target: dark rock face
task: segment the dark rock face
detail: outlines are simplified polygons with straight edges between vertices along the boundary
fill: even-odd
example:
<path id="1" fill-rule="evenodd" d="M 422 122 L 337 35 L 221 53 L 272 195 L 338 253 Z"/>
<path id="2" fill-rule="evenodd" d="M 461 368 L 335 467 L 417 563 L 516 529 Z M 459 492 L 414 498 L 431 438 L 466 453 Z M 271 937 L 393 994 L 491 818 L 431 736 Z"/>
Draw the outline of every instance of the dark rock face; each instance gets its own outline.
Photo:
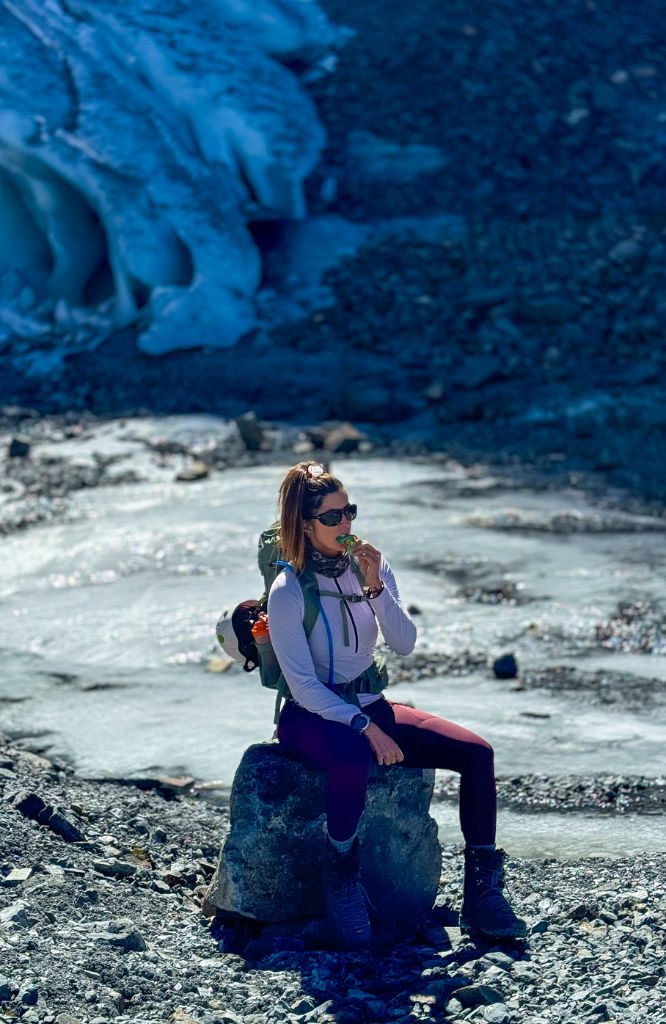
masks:
<path id="1" fill-rule="evenodd" d="M 231 917 L 238 915 L 263 921 L 288 921 L 323 915 L 321 865 L 325 836 L 325 775 L 285 756 L 277 744 L 256 744 L 248 748 L 238 768 L 232 790 L 230 812 L 231 828 L 207 897 L 210 904 Z M 434 771 L 396 767 L 371 769 L 366 808 L 360 825 L 362 876 L 369 897 L 381 918 L 408 922 L 430 911 L 436 895 L 441 863 L 436 824 L 428 812 L 434 781 Z"/>

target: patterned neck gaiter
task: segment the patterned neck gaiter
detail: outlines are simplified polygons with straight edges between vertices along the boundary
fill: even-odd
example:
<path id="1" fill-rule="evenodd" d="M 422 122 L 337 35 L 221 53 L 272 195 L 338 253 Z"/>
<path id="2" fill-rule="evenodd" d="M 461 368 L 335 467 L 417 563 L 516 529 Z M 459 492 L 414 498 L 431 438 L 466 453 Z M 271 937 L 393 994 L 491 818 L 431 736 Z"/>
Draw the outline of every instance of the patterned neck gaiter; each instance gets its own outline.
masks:
<path id="1" fill-rule="evenodd" d="M 314 572 L 330 578 L 336 578 L 340 576 L 349 568 L 350 562 L 349 555 L 343 552 L 336 556 L 332 557 L 327 556 L 317 550 L 307 541 L 306 552 L 306 568 Z"/>

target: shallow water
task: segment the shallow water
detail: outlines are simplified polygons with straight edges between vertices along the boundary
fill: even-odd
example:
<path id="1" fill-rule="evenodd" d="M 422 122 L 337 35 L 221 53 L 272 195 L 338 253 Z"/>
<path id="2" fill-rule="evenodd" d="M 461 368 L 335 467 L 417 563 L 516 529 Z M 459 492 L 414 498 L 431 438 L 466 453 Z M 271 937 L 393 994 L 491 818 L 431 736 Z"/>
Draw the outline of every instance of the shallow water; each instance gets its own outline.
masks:
<path id="1" fill-rule="evenodd" d="M 205 670 L 210 659 L 218 655 L 213 628 L 222 609 L 258 592 L 255 540 L 274 515 L 276 491 L 285 467 L 260 467 L 222 472 L 196 484 L 175 483 L 173 462 L 157 464 L 138 445 L 124 445 L 149 479 L 144 483 L 78 492 L 72 499 L 72 520 L 4 538 L 0 578 L 0 642 L 4 667 L 0 689 L 2 729 L 26 735 L 42 734 L 41 746 L 69 759 L 86 776 L 184 772 L 229 783 L 243 750 L 251 742 L 267 739 L 272 731 L 273 694 L 235 666 L 220 675 Z M 485 489 L 456 466 L 366 459 L 333 463 L 360 509 L 355 532 L 372 540 L 392 562 L 405 602 L 418 604 L 419 650 L 447 654 L 481 653 L 488 659 L 511 649 L 524 669 L 569 664 L 588 670 L 612 668 L 646 679 L 665 677 L 666 647 L 653 654 L 612 652 L 601 648 L 594 630 L 626 598 L 665 603 L 663 522 L 624 520 L 609 532 L 580 533 L 581 526 L 598 530 L 599 513 L 577 493 Z M 666 718 L 662 702 L 643 712 L 591 705 L 574 694 L 515 689 L 515 681 L 500 681 L 479 669 L 462 677 L 436 677 L 394 687 L 390 694 L 464 723 L 494 742 L 498 774 L 504 776 L 529 772 L 658 774 L 662 768 Z M 607 821 L 576 832 L 583 847 L 595 853 L 594 830 L 653 845 L 651 822 L 638 828 L 627 819 Z M 463 588 L 515 584 L 519 603 L 491 605 L 465 600 Z M 529 815 L 527 828 L 535 835 L 540 817 L 556 848 L 571 846 L 570 815 Z M 563 510 L 575 515 L 577 532 L 553 534 L 546 529 Z M 516 516 L 530 525 L 515 529 Z M 119 444 L 112 430 L 107 443 Z"/>

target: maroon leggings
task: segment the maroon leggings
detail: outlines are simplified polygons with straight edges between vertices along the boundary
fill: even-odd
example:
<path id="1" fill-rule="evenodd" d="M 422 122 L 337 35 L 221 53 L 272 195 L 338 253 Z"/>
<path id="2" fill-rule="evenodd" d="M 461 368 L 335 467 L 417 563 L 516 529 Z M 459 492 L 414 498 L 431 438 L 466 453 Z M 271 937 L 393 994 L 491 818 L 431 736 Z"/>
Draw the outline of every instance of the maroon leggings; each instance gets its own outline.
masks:
<path id="1" fill-rule="evenodd" d="M 389 701 L 382 697 L 363 709 L 375 723 L 399 745 L 404 755 L 403 765 L 409 767 L 450 769 L 460 774 L 460 826 L 466 842 L 472 846 L 495 843 L 496 797 L 492 747 L 478 735 L 456 724 L 411 707 Z M 281 712 L 277 737 L 287 753 L 309 765 L 327 771 L 327 819 L 329 834 L 341 842 L 354 834 L 365 805 L 369 768 L 374 756 L 368 740 L 346 725 L 329 721 L 289 700 Z"/>

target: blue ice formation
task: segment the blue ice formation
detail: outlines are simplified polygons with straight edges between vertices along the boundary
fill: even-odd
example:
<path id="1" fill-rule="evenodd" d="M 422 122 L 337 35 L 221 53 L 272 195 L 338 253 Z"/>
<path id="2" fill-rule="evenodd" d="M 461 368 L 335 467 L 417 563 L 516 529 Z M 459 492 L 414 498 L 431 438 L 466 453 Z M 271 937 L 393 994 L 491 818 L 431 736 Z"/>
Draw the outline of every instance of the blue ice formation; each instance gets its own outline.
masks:
<path id="1" fill-rule="evenodd" d="M 141 350 L 152 355 L 195 346 L 232 346 L 253 326 L 262 266 L 247 223 L 276 217 L 301 219 L 306 213 L 303 184 L 319 157 L 326 139 L 313 104 L 293 69 L 320 65 L 340 37 L 313 0 L 85 0 L 0 0 L 0 337 L 75 345 L 128 325 L 136 325 Z"/>

